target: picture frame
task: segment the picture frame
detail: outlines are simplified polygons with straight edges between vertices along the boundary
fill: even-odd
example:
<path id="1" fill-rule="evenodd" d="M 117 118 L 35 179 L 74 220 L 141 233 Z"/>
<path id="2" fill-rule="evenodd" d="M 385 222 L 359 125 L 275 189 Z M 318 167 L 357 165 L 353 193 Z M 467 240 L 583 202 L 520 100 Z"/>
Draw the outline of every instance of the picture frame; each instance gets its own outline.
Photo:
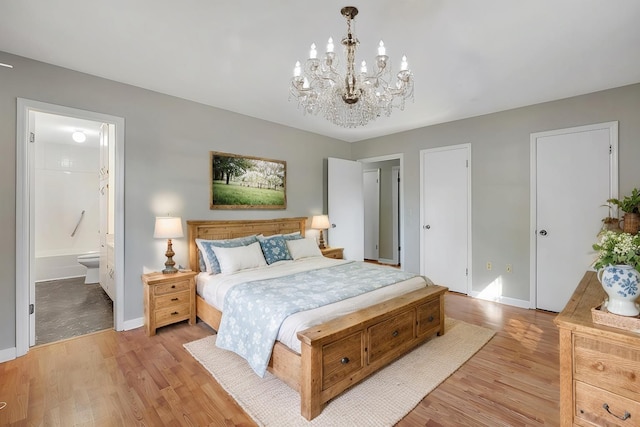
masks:
<path id="1" fill-rule="evenodd" d="M 220 152 L 210 151 L 210 209 L 286 209 L 286 161 Z"/>

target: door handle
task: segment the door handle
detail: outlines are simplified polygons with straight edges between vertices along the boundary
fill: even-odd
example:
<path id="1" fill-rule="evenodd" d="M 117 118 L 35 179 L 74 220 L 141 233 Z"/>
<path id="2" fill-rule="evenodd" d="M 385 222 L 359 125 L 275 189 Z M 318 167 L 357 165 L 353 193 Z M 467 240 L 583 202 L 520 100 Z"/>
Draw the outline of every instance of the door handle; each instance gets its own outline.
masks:
<path id="1" fill-rule="evenodd" d="M 336 228 L 336 225 L 332 223 L 331 226 L 331 228 Z"/>
<path id="2" fill-rule="evenodd" d="M 542 229 L 544 230 L 542 230 L 538 233 L 542 236 L 546 236 L 548 234 L 546 230 Z"/>
<path id="3" fill-rule="evenodd" d="M 427 230 L 431 228 L 431 226 L 430 225 L 426 225 L 425 224 L 424 229 L 428 229 Z"/>

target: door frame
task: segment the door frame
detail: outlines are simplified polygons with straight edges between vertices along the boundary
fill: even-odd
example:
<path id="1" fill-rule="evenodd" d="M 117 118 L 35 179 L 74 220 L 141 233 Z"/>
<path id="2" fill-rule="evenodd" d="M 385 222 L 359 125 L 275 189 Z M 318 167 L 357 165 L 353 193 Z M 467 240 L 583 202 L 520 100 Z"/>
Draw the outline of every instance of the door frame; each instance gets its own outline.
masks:
<path id="1" fill-rule="evenodd" d="M 533 309 L 537 309 L 537 231 L 536 227 L 537 221 L 537 142 L 538 138 L 562 135 L 572 133 L 587 132 L 602 129 L 608 129 L 611 154 L 609 158 L 610 166 L 610 193 L 612 198 L 618 198 L 618 121 L 601 123 L 533 133 L 530 134 L 530 244 L 530 295 L 529 308 Z"/>
<path id="2" fill-rule="evenodd" d="M 425 187 L 424 189 L 425 173 L 424 166 L 425 156 L 430 153 L 454 150 L 465 149 L 467 154 L 467 250 L 467 284 L 466 295 L 472 295 L 472 234 L 472 180 L 471 143 L 459 144 L 420 150 L 420 274 L 425 275 L 425 245 L 426 245 L 424 229 L 426 225 L 424 204 L 425 202 Z"/>
<path id="3" fill-rule="evenodd" d="M 399 160 L 399 176 L 400 180 L 398 200 L 399 212 L 399 237 L 398 235 L 399 242 L 398 247 L 400 247 L 400 269 L 404 271 L 405 265 L 405 251 L 402 247 L 405 241 L 405 232 L 404 210 L 404 153 L 396 153 L 387 155 L 358 159 L 357 161 L 364 164 L 392 160 Z"/>
<path id="4" fill-rule="evenodd" d="M 124 329 L 124 155 L 124 118 L 17 97 L 16 150 L 16 310 L 16 357 L 25 355 L 30 349 L 30 321 L 28 308 L 31 301 L 30 282 L 33 275 L 34 257 L 34 238 L 31 227 L 31 203 L 33 196 L 31 192 L 29 141 L 29 112 L 34 111 L 115 124 L 115 133 L 114 150 L 115 164 L 110 168 L 114 176 L 114 258 L 115 280 L 114 318 L 114 328 L 119 331 Z"/>

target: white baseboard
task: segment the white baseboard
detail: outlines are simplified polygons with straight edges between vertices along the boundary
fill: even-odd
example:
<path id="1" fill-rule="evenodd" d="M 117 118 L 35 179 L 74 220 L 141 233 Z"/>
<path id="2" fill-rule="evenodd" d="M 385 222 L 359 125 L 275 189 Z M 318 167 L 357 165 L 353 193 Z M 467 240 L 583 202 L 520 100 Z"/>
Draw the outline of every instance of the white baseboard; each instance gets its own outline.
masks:
<path id="1" fill-rule="evenodd" d="M 473 291 L 468 295 L 483 300 L 496 302 L 504 304 L 521 308 L 530 309 L 530 304 L 528 300 L 523 300 L 507 297 L 502 296 L 494 297 L 483 297 L 480 292 Z"/>
<path id="2" fill-rule="evenodd" d="M 16 347 L 11 347 L 13 348 L 9 348 L 0 350 L 0 363 L 16 359 L 17 355 L 17 351 Z"/>
<path id="3" fill-rule="evenodd" d="M 397 261 L 391 260 L 393 259 L 387 259 L 382 258 L 378 259 L 378 262 L 382 264 L 395 265 L 393 266 L 398 265 Z"/>
<path id="4" fill-rule="evenodd" d="M 125 321 L 124 320 L 123 329 L 125 331 L 137 328 L 144 326 L 144 317 L 140 317 L 140 318 L 133 319 Z"/>

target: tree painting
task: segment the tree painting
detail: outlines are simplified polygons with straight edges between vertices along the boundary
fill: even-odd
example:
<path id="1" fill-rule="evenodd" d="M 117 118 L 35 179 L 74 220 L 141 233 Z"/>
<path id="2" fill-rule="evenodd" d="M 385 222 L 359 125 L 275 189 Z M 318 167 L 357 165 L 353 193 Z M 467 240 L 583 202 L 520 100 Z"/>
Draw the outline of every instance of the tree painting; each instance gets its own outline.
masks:
<path id="1" fill-rule="evenodd" d="M 210 155 L 211 173 L 211 192 L 210 209 L 286 209 L 286 162 L 282 161 L 237 155 L 211 151 Z"/>

